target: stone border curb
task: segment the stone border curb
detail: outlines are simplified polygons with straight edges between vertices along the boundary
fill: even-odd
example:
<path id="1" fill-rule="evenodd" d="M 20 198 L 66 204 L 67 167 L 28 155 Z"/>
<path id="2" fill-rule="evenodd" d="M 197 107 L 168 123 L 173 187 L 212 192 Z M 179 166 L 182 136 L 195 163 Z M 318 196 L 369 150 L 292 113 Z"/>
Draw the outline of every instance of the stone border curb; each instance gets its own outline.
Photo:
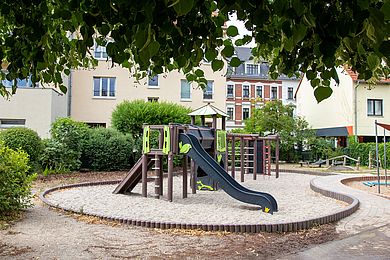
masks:
<path id="1" fill-rule="evenodd" d="M 334 222 L 346 217 L 352 214 L 358 209 L 359 205 L 358 199 L 346 194 L 330 191 L 316 186 L 314 182 L 317 178 L 310 181 L 310 188 L 314 191 L 328 197 L 343 201 L 349 204 L 348 206 L 340 210 L 327 215 L 295 222 L 286 222 L 267 224 L 244 224 L 240 225 L 234 224 L 208 224 L 186 223 L 163 222 L 153 221 L 146 221 L 139 219 L 120 218 L 113 216 L 109 216 L 102 214 L 83 214 L 90 216 L 100 218 L 104 220 L 113 221 L 125 224 L 150 228 L 171 229 L 196 229 L 206 231 L 221 231 L 245 233 L 274 232 L 288 232 L 309 229 L 314 226 Z M 86 182 L 60 186 L 48 189 L 39 195 L 39 198 L 46 204 L 51 207 L 62 209 L 68 212 L 80 214 L 78 211 L 68 208 L 55 205 L 48 200 L 45 196 L 52 192 L 65 189 L 88 186 L 107 185 L 118 184 L 120 181 L 116 180 L 114 181 Z"/>

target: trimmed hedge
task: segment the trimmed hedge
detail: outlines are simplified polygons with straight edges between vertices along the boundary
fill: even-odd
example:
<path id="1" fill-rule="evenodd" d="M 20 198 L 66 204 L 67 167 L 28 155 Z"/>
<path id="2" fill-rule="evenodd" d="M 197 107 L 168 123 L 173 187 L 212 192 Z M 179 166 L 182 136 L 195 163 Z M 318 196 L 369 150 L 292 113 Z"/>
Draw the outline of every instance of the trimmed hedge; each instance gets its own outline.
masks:
<path id="1" fill-rule="evenodd" d="M 43 147 L 41 139 L 35 131 L 31 129 L 23 127 L 14 127 L 16 128 L 11 128 L 1 131 L 0 132 L 0 140 L 2 140 L 6 146 L 14 150 L 21 149 L 27 153 L 29 157 L 29 165 L 34 167 L 37 162 Z"/>
<path id="2" fill-rule="evenodd" d="M 28 175 L 29 168 L 28 164 L 29 160 L 26 152 L 20 149 L 16 151 L 6 146 L 3 141 L 0 141 L 0 216 L 5 216 L 13 212 L 32 206 L 31 201 L 32 196 L 30 190 L 32 181 L 36 175 Z"/>
<path id="3" fill-rule="evenodd" d="M 98 128 L 90 129 L 89 134 L 84 147 L 82 159 L 83 161 L 83 166 L 95 170 L 120 170 L 124 169 L 129 170 L 134 163 L 135 155 L 141 151 L 140 143 L 137 140 L 137 147 L 135 140 L 129 135 L 125 135 L 114 129 Z"/>
<path id="4" fill-rule="evenodd" d="M 130 134 L 134 136 L 138 136 L 142 135 L 142 126 L 144 123 L 152 125 L 166 125 L 170 123 L 179 123 L 186 124 L 190 123 L 190 118 L 187 114 L 191 112 L 191 109 L 173 103 L 163 102 L 146 102 L 142 100 L 136 100 L 131 102 L 125 101 L 119 104 L 112 113 L 112 126 L 123 133 Z"/>
<path id="5" fill-rule="evenodd" d="M 345 153 L 349 155 L 351 157 L 357 159 L 359 156 L 361 165 L 369 166 L 369 154 L 371 151 L 371 158 L 373 165 L 375 165 L 376 155 L 375 150 L 376 152 L 376 144 L 374 143 L 366 143 L 350 142 L 350 143 L 347 148 L 344 149 Z M 379 158 L 382 163 L 384 162 L 384 145 L 383 143 L 379 143 Z M 389 165 L 390 163 L 390 144 L 387 144 L 386 148 L 387 152 L 387 165 Z"/>

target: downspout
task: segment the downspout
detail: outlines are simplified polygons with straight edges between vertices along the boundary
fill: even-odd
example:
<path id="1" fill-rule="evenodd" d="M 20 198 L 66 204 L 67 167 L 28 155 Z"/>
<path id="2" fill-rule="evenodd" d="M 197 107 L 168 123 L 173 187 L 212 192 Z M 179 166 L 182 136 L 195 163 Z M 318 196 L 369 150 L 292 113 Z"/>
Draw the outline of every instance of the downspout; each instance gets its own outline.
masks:
<path id="1" fill-rule="evenodd" d="M 354 105 L 353 103 L 354 109 L 354 114 L 355 120 L 354 124 L 355 134 L 355 142 L 358 142 L 358 132 L 357 128 L 358 124 L 357 105 L 357 90 L 360 85 L 360 81 L 357 81 L 356 86 L 354 90 Z"/>
<path id="2" fill-rule="evenodd" d="M 72 70 L 70 70 L 70 73 L 68 77 L 68 92 L 67 109 L 67 117 L 70 117 L 71 116 L 71 112 L 72 96 Z"/>

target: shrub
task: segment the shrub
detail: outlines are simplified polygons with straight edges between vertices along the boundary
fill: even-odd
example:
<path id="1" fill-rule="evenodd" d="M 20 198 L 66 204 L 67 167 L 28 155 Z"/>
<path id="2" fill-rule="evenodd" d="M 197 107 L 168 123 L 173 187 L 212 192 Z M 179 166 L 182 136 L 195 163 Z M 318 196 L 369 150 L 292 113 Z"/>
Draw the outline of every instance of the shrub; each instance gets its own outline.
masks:
<path id="1" fill-rule="evenodd" d="M 183 106 L 171 103 L 163 102 L 147 102 L 140 100 L 136 100 L 131 102 L 125 101 L 117 106 L 112 114 L 112 126 L 123 133 L 128 133 L 134 136 L 142 135 L 142 127 L 143 123 L 154 125 L 165 125 L 171 123 L 190 123 L 190 118 L 188 114 L 191 110 Z"/>
<path id="2" fill-rule="evenodd" d="M 20 149 L 15 151 L 5 145 L 4 142 L 0 141 L 0 216 L 4 216 L 12 212 L 22 210 L 20 209 L 26 208 L 32 205 L 30 201 L 32 197 L 30 190 L 32 181 L 35 175 L 27 175 L 29 168 L 28 163 L 29 161 L 27 153 Z"/>
<path id="3" fill-rule="evenodd" d="M 42 150 L 42 143 L 41 139 L 35 131 L 31 129 L 22 127 L 14 127 L 16 128 L 11 128 L 0 132 L 0 140 L 2 140 L 6 146 L 14 150 L 21 149 L 27 153 L 29 157 L 29 165 L 34 167 Z"/>
<path id="4" fill-rule="evenodd" d="M 125 135 L 114 129 L 97 128 L 95 129 L 90 129 L 89 136 L 86 142 L 83 154 L 84 159 L 83 164 L 87 167 L 96 170 L 112 170 L 129 169 L 134 163 L 134 151 L 140 152 L 141 147 L 134 147 L 135 141 L 130 135 Z"/>
<path id="5" fill-rule="evenodd" d="M 70 149 L 67 145 L 57 140 L 53 139 L 44 140 L 44 148 L 40 160 L 42 166 L 44 170 L 44 174 L 53 173 L 61 173 L 68 172 L 74 170 L 79 170 L 81 163 L 80 158 L 81 152 Z"/>
<path id="6" fill-rule="evenodd" d="M 76 121 L 70 118 L 60 118 L 55 121 L 52 125 L 51 130 L 51 134 L 53 139 L 58 141 L 63 144 L 64 144 L 70 149 L 81 152 L 84 141 L 88 133 L 89 129 L 87 125 L 81 122 Z"/>

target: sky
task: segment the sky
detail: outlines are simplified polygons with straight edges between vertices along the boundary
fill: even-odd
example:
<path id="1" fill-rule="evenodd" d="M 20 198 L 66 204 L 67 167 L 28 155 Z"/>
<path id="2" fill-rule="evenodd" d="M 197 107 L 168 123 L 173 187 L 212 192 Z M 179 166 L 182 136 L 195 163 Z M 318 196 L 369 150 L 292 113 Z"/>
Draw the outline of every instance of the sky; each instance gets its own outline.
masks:
<path id="1" fill-rule="evenodd" d="M 238 22 L 237 17 L 235 13 L 229 16 L 229 21 L 226 22 L 227 26 L 233 25 L 237 27 L 239 32 L 239 36 L 234 37 L 234 39 L 237 39 L 245 35 L 251 34 L 251 32 L 246 29 L 244 23 L 245 22 L 239 21 Z M 248 47 L 255 47 L 255 43 L 253 39 L 249 44 L 243 46 Z"/>

